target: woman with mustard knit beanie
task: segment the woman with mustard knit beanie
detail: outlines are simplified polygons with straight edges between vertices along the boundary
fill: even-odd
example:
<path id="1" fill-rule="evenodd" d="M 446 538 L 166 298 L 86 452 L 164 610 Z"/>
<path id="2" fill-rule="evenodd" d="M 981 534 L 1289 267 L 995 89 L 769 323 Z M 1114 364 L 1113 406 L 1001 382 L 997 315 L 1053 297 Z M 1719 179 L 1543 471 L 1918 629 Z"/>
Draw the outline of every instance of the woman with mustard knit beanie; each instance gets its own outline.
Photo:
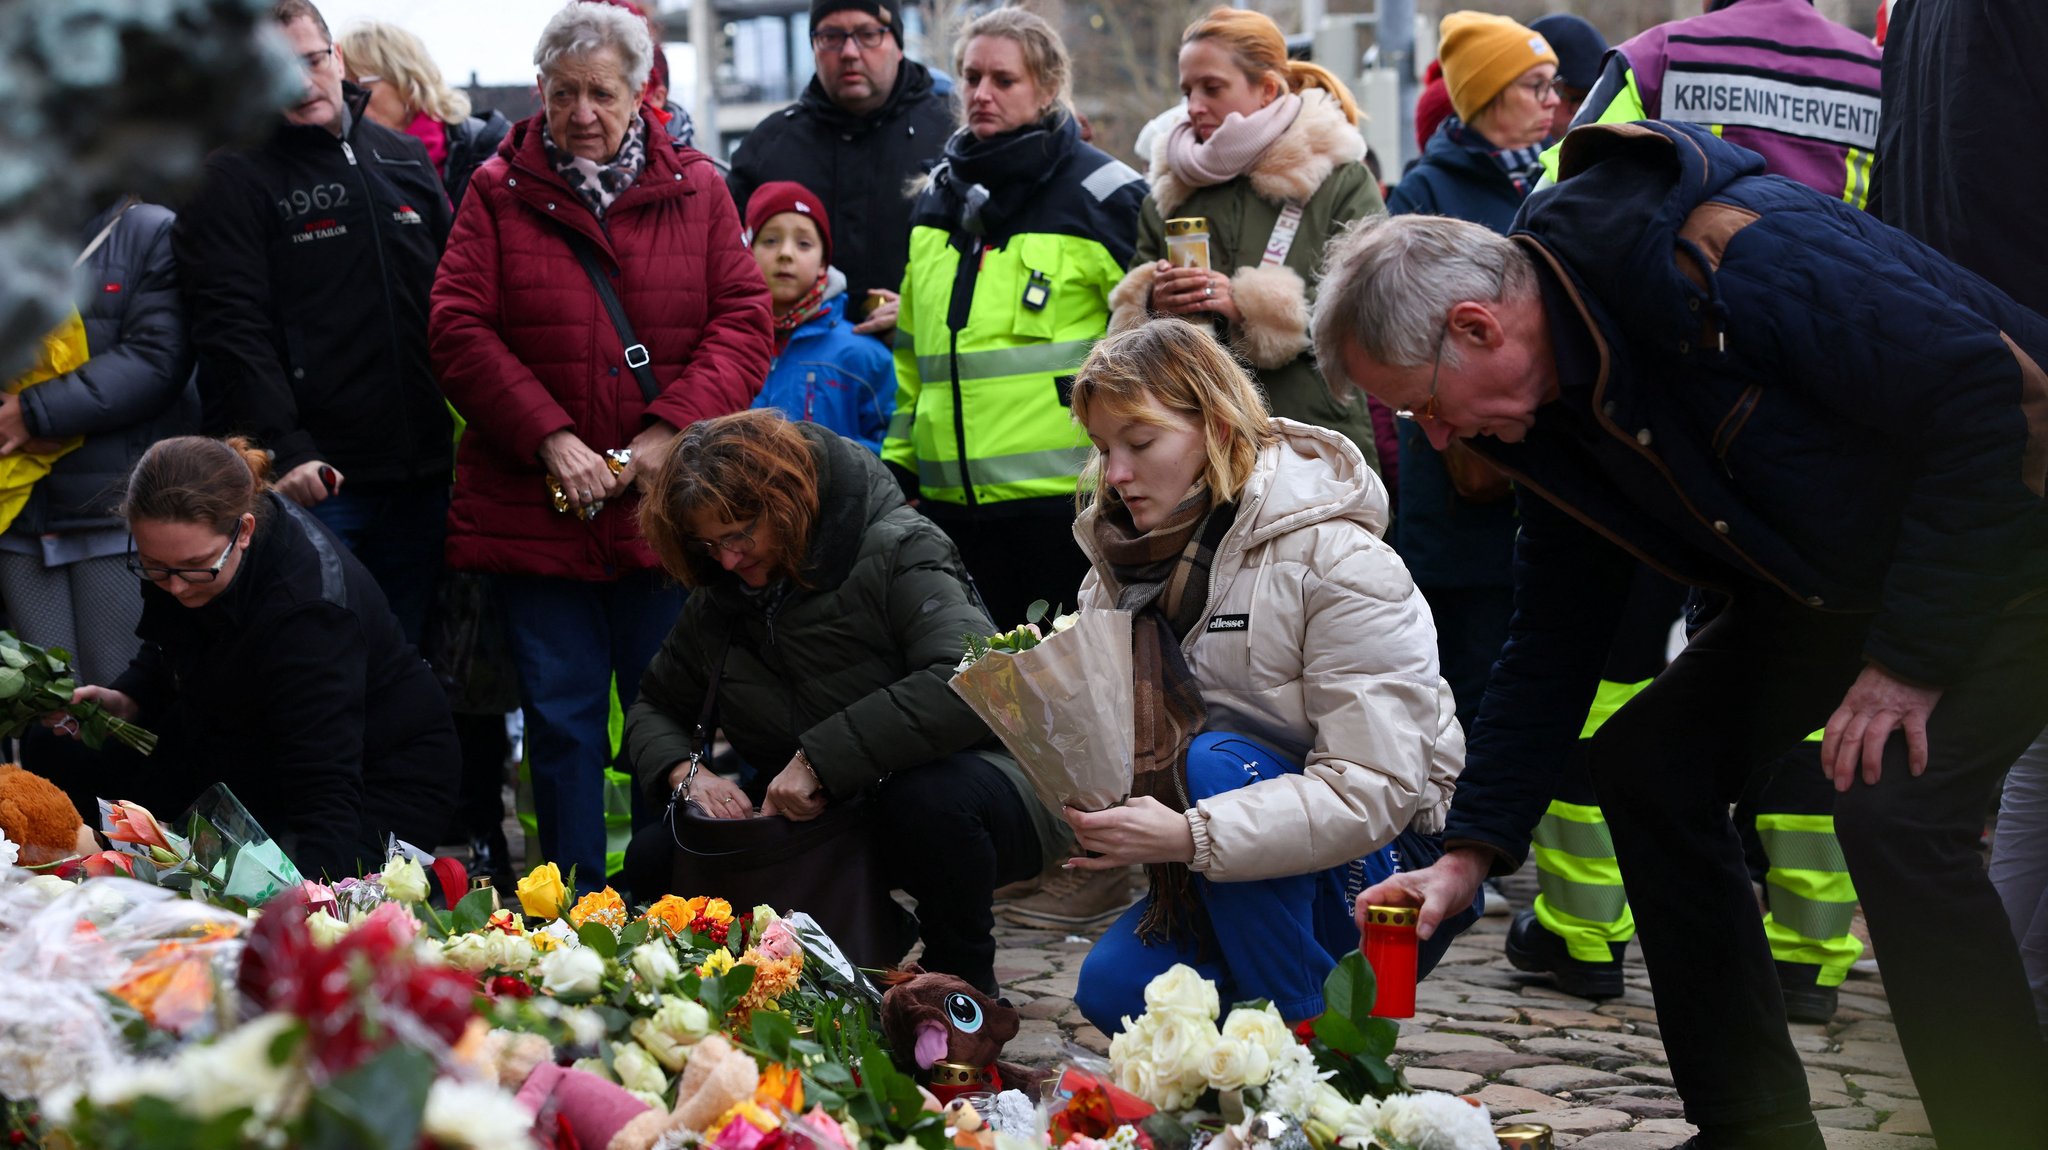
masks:
<path id="1" fill-rule="evenodd" d="M 1429 139 L 1423 156 L 1388 197 L 1389 212 L 1438 214 L 1466 220 L 1506 233 L 1536 179 L 1538 159 L 1558 97 L 1554 90 L 1558 58 L 1543 36 L 1506 17 L 1461 10 L 1442 19 L 1439 58 L 1454 112 Z M 1440 456 L 1412 424 L 1400 425 L 1396 545 L 1436 616 L 1442 674 L 1451 684 L 1461 719 L 1475 714 L 1489 671 L 1504 642 L 1512 601 L 1511 557 L 1516 524 L 1507 488 L 1477 458 L 1457 458 L 1458 444 Z"/>

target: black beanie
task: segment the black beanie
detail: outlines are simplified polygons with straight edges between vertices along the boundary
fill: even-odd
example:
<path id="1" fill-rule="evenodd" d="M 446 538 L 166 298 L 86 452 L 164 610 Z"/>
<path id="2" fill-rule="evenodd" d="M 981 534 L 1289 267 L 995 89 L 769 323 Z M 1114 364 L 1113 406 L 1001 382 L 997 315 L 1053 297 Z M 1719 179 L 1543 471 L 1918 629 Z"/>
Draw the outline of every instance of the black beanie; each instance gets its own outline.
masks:
<path id="1" fill-rule="evenodd" d="M 901 48 L 904 44 L 900 0 L 812 0 L 810 12 L 810 25 L 814 31 L 823 19 L 836 12 L 848 10 L 862 11 L 872 15 L 889 30 Z"/>

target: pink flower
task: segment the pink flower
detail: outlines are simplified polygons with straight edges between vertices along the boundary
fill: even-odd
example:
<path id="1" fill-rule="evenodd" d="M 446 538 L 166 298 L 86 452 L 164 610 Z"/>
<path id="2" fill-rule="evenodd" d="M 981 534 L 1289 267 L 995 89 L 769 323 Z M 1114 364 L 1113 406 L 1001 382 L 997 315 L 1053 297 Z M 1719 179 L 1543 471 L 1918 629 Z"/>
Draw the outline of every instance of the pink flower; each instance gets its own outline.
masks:
<path id="1" fill-rule="evenodd" d="M 132 802 L 123 800 L 112 804 L 111 818 L 113 826 L 107 837 L 111 840 L 141 844 L 145 846 L 170 850 L 171 846 L 168 834 L 155 817 L 145 808 Z"/>
<path id="2" fill-rule="evenodd" d="M 98 852 L 65 863 L 58 872 L 61 877 L 72 878 L 82 872 L 86 877 L 133 876 L 133 861 L 131 856 L 119 851 L 108 850 Z"/>
<path id="3" fill-rule="evenodd" d="M 800 944 L 785 920 L 778 919 L 764 930 L 755 948 L 767 957 L 778 961 L 800 953 Z"/>

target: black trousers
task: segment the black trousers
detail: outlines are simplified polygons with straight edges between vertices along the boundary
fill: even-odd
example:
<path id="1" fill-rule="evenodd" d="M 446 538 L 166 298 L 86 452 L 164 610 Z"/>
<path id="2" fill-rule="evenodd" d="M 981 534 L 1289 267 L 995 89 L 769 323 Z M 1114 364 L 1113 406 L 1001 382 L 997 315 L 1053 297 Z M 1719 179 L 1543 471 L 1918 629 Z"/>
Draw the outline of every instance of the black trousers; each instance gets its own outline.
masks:
<path id="1" fill-rule="evenodd" d="M 880 785 L 873 800 L 873 846 L 891 885 L 916 898 L 923 969 L 956 975 L 985 990 L 995 990 L 993 893 L 998 886 L 1038 875 L 1042 865 L 1041 852 L 1026 802 L 1002 771 L 978 754 L 960 753 L 892 774 Z M 659 821 L 635 833 L 626 855 L 623 877 L 639 901 L 652 901 L 668 889 L 674 848 L 666 824 Z M 805 910 L 801 904 L 778 909 Z"/>
<path id="2" fill-rule="evenodd" d="M 1769 589 L 1741 593 L 1658 678 L 1591 739 L 1591 771 L 1607 817 L 1653 985 L 1662 1035 L 1688 1120 L 1703 1126 L 1806 1115 L 1809 1101 L 1800 1060 L 1792 1047 L 1740 843 L 1728 812 L 1755 772 L 1826 721 L 1862 669 L 1867 617 L 1809 611 Z M 2048 722 L 2048 605 L 2036 603 L 2001 620 L 1972 667 L 1946 689 L 1929 723 L 1930 761 L 1923 776 L 1908 774 L 1903 738 L 1892 738 L 1878 785 L 1857 784 L 1836 803 L 1837 830 L 1867 917 L 1905 1053 L 1940 1146 L 1957 1150 L 2048 1145 L 2048 1059 L 2010 929 L 1976 852 L 1982 821 L 2004 771 Z"/>

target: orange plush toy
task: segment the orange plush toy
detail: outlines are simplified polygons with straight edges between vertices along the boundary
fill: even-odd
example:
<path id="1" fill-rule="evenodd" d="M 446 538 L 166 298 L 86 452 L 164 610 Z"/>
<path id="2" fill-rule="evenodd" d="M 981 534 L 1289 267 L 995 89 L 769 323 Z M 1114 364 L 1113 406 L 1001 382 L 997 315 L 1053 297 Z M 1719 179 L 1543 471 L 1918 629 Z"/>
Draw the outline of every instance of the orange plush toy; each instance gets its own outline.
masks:
<path id="1" fill-rule="evenodd" d="M 48 780 L 13 763 L 0 764 L 0 831 L 21 849 L 16 864 L 27 867 L 42 865 L 78 855 L 91 854 L 100 848 L 90 829 L 83 824 L 67 793 Z"/>

